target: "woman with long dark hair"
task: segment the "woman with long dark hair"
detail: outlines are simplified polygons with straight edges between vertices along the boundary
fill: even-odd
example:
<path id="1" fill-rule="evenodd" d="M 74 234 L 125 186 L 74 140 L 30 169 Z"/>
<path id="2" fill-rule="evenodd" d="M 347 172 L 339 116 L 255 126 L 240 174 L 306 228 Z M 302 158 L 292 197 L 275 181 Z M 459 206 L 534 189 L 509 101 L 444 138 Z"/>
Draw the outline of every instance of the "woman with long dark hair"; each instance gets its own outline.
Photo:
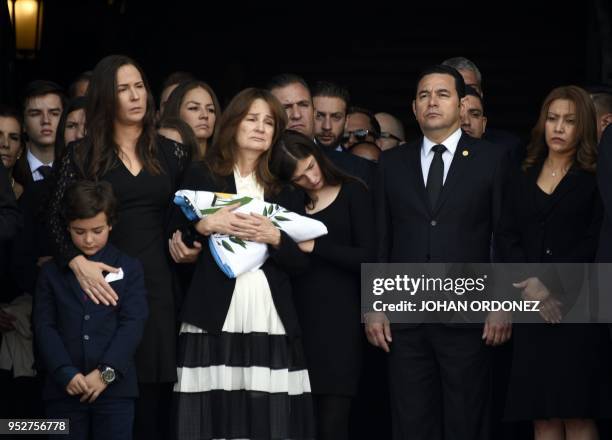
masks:
<path id="1" fill-rule="evenodd" d="M 54 156 L 56 160 L 58 164 L 67 145 L 71 142 L 81 139 L 85 136 L 85 111 L 87 101 L 85 96 L 78 96 L 70 100 L 63 111 L 58 126 L 55 144 L 55 151 Z M 53 167 L 57 170 L 57 166 Z"/>
<path id="2" fill-rule="evenodd" d="M 183 146 L 156 134 L 154 101 L 142 69 L 130 58 L 120 55 L 111 55 L 101 60 L 94 69 L 88 91 L 86 112 L 87 136 L 80 141 L 69 145 L 61 161 L 57 184 L 50 205 L 51 228 L 56 248 L 56 259 L 73 271 L 83 291 L 96 303 L 115 304 L 118 299 L 111 285 L 105 279 L 103 272 L 118 272 L 119 269 L 87 259 L 72 245 L 64 222 L 60 214 L 63 195 L 68 185 L 76 179 L 105 180 L 111 183 L 118 200 L 118 220 L 110 236 L 111 243 L 128 254 L 139 259 L 143 263 L 148 296 L 149 314 L 142 341 L 136 353 L 136 366 L 139 383 L 140 396 L 135 409 L 135 437 L 150 439 L 166 437 L 169 427 L 172 383 L 176 380 L 176 333 L 172 276 L 166 250 L 165 231 L 168 207 L 180 180 L 180 176 L 189 159 L 189 153 Z"/>
<path id="3" fill-rule="evenodd" d="M 213 89 L 203 81 L 195 80 L 180 83 L 171 93 L 166 103 L 162 119 L 173 118 L 177 118 L 186 122 L 192 129 L 198 141 L 198 150 L 194 156 L 195 159 L 202 159 L 208 147 L 212 144 L 214 139 L 217 120 L 221 113 L 220 105 Z"/>
<path id="4" fill-rule="evenodd" d="M 544 100 L 537 123 L 534 127 L 521 172 L 509 183 L 495 251 L 503 262 L 558 263 L 588 263 L 594 260 L 602 217 L 602 206 L 595 176 L 597 153 L 595 110 L 588 94 L 577 86 L 566 86 L 553 89 Z M 510 420 L 533 420 L 535 440 L 554 439 L 598 439 L 595 419 L 612 417 L 612 387 L 610 373 L 609 335 L 606 327 L 595 324 L 564 324 L 564 313 L 570 305 L 572 291 L 565 295 L 558 289 L 550 288 L 547 298 L 541 299 L 542 322 L 534 324 L 517 324 L 513 330 L 514 350 L 505 416 Z M 528 295 L 535 290 L 542 291 L 539 278 L 530 277 L 514 285 Z"/>
<path id="5" fill-rule="evenodd" d="M 298 244 L 303 251 L 310 254 L 310 266 L 308 271 L 293 278 L 296 308 L 302 330 L 317 419 L 317 439 L 348 439 L 349 415 L 352 397 L 356 396 L 362 361 L 363 333 L 360 316 L 360 264 L 371 261 L 374 237 L 372 200 L 365 184 L 339 171 L 312 141 L 297 131 L 286 130 L 274 151 L 271 168 L 281 181 L 290 183 L 304 191 L 303 208 L 307 215 L 324 223 L 328 229 L 328 235 Z"/>
<path id="6" fill-rule="evenodd" d="M 246 438 L 314 439 L 314 420 L 308 374 L 305 364 L 289 275 L 307 267 L 307 258 L 289 236 L 274 226 L 268 217 L 262 215 L 234 213 L 232 207 L 224 207 L 188 228 L 202 243 L 213 233 L 227 234 L 238 238 L 267 244 L 269 257 L 260 269 L 229 278 L 218 268 L 208 245 L 200 248 L 193 275 L 181 309 L 178 360 L 178 380 L 175 387 L 177 407 L 177 430 L 179 439 Z M 244 90 L 234 97 L 220 119 L 217 139 L 209 149 L 203 161 L 194 161 L 187 172 L 182 189 L 230 193 L 257 198 L 276 203 L 290 210 L 299 209 L 299 195 L 279 185 L 268 164 L 275 144 L 286 124 L 286 116 L 279 102 L 266 90 L 250 88 Z M 178 224 L 187 224 L 177 207 L 175 215 Z"/>

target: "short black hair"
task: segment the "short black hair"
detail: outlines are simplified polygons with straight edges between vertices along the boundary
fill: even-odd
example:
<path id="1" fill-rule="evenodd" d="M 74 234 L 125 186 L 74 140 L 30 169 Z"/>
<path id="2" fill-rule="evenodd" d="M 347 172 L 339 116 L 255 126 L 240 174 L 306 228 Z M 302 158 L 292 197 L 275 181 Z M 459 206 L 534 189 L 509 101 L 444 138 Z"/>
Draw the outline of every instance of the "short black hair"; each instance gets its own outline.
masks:
<path id="1" fill-rule="evenodd" d="M 23 92 L 22 105 L 23 110 L 25 110 L 27 105 L 28 100 L 34 97 L 42 96 L 50 94 L 58 95 L 61 99 L 62 109 L 66 106 L 66 96 L 62 87 L 55 82 L 44 80 L 34 80 L 27 84 Z"/>
<path id="2" fill-rule="evenodd" d="M 467 85 L 465 87 L 465 96 L 473 96 L 477 98 L 480 102 L 484 113 L 484 102 L 483 98 L 475 88 L 471 86 Z"/>
<path id="3" fill-rule="evenodd" d="M 368 117 L 376 138 L 380 137 L 381 129 L 380 124 L 376 118 L 373 112 L 367 109 L 362 107 L 352 106 L 347 110 L 347 116 L 352 114 L 359 113 L 366 115 Z"/>
<path id="4" fill-rule="evenodd" d="M 310 88 L 305 80 L 300 76 L 295 74 L 289 73 L 285 73 L 274 76 L 270 79 L 266 85 L 266 90 L 270 91 L 277 88 L 283 88 L 294 83 L 298 83 L 305 87 L 310 93 Z"/>
<path id="5" fill-rule="evenodd" d="M 75 220 L 92 218 L 102 212 L 106 213 L 108 225 L 112 225 L 116 222 L 117 216 L 117 202 L 111 184 L 105 181 L 99 181 L 81 180 L 73 183 L 67 188 L 63 198 L 63 207 L 62 214 L 67 224 Z"/>
<path id="6" fill-rule="evenodd" d="M 350 95 L 348 89 L 335 83 L 328 81 L 317 81 L 314 85 L 312 91 L 312 97 L 331 97 L 338 98 L 344 101 L 348 109 L 350 101 Z"/>
<path id="7" fill-rule="evenodd" d="M 466 93 L 465 89 L 466 85 L 464 80 L 460 73 L 455 68 L 445 65 L 433 65 L 422 70 L 417 77 L 417 80 L 415 84 L 415 97 L 418 90 L 418 85 L 423 78 L 428 75 L 435 74 L 444 74 L 449 75 L 454 78 L 455 82 L 455 87 L 458 95 L 460 99 L 464 97 Z"/>

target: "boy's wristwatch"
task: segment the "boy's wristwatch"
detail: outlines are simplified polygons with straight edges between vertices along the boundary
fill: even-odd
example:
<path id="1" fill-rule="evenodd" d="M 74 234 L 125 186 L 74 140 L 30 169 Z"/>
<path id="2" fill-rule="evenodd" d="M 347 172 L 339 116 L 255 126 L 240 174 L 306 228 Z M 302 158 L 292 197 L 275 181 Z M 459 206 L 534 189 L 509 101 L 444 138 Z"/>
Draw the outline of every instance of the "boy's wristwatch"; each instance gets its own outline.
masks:
<path id="1" fill-rule="evenodd" d="M 105 384 L 108 385 L 112 383 L 116 380 L 116 374 L 115 370 L 111 367 L 107 365 L 99 365 L 98 368 L 99 371 L 102 379 Z"/>

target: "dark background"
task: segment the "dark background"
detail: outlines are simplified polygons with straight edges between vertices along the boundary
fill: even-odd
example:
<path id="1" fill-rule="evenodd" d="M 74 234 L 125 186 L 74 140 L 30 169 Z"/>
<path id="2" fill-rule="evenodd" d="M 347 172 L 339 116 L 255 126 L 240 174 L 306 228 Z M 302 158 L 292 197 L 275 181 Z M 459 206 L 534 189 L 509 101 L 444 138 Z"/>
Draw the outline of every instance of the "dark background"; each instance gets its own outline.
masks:
<path id="1" fill-rule="evenodd" d="M 41 49 L 34 61 L 17 60 L 11 65 L 7 33 L 2 33 L 2 66 L 12 66 L 12 72 L 2 69 L 2 101 L 15 102 L 24 84 L 31 79 L 50 79 L 66 86 L 82 71 L 92 69 L 100 58 L 111 53 L 125 53 L 141 63 L 156 94 L 164 77 L 175 70 L 188 70 L 211 84 L 223 104 L 245 86 L 261 86 L 274 74 L 293 71 L 309 80 L 330 79 L 347 85 L 355 103 L 377 111 L 388 111 L 399 116 L 412 134 L 417 131 L 411 108 L 415 77 L 420 69 L 453 56 L 466 56 L 477 64 L 483 74 L 486 110 L 490 126 L 509 129 L 525 137 L 534 123 L 542 100 L 553 87 L 566 84 L 612 84 L 612 64 L 611 1 L 589 0 L 564 4 L 557 2 L 505 3 L 491 2 L 486 7 L 476 3 L 406 2 L 340 5 L 345 11 L 333 11 L 333 3 L 286 2 L 281 6 L 245 4 L 234 2 L 194 2 L 175 0 L 160 2 L 137 0 L 47 0 L 44 5 L 44 24 Z M 1 0 L 0 14 L 6 15 L 6 4 Z"/>

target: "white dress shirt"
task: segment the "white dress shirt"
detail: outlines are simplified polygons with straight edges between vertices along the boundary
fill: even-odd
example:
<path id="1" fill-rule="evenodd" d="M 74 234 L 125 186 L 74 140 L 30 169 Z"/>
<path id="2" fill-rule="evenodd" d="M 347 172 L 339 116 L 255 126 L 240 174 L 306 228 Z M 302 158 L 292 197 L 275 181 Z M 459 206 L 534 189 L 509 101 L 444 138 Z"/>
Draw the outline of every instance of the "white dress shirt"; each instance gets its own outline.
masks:
<path id="1" fill-rule="evenodd" d="M 447 149 L 442 153 L 442 157 L 444 165 L 443 183 L 445 183 L 448 172 L 460 139 L 462 134 L 460 127 L 441 143 L 436 143 L 424 136 L 421 151 L 421 162 L 424 184 L 426 185 L 429 169 L 434 157 L 435 153 L 432 149 L 435 145 L 444 145 Z"/>
<path id="2" fill-rule="evenodd" d="M 39 181 L 44 179 L 43 175 L 37 170 L 41 166 L 52 166 L 53 162 L 46 164 L 40 161 L 37 157 L 33 155 L 29 149 L 27 151 L 27 158 L 31 172 L 32 172 L 32 177 L 34 181 Z"/>

